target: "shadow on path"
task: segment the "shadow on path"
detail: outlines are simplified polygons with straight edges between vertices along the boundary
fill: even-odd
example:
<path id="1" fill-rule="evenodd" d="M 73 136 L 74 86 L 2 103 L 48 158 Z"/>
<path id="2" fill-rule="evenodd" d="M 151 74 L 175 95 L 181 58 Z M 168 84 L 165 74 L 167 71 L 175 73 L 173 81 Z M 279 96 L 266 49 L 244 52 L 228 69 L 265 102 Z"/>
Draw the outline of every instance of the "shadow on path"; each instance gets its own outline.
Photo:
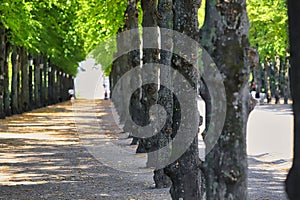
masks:
<path id="1" fill-rule="evenodd" d="M 112 108 L 110 101 L 100 100 L 96 102 L 76 100 L 77 106 L 72 106 L 71 102 L 67 102 L 15 116 L 0 121 L 0 199 L 131 199 L 170 199 L 167 189 L 153 189 L 152 173 L 144 170 L 142 174 L 139 170 L 127 172 L 129 170 L 116 170 L 120 166 L 125 168 L 130 162 L 124 162 L 131 158 L 142 168 L 141 162 L 146 160 L 143 155 L 134 155 L 134 147 L 129 146 L 130 140 L 123 134 L 111 115 Z M 249 199 L 261 199 L 284 200 L 283 183 L 290 161 L 285 159 L 270 160 L 268 153 L 249 156 Z M 290 112 L 288 107 L 273 108 L 273 106 L 260 106 L 264 110 L 281 114 Z M 123 157 L 109 149 L 112 143 L 129 152 L 129 157 Z M 95 144 L 107 147 L 106 151 L 96 155 L 89 153 Z M 102 160 L 106 155 L 119 166 L 114 166 L 106 160 Z M 77 127 L 74 122 L 76 118 Z"/>

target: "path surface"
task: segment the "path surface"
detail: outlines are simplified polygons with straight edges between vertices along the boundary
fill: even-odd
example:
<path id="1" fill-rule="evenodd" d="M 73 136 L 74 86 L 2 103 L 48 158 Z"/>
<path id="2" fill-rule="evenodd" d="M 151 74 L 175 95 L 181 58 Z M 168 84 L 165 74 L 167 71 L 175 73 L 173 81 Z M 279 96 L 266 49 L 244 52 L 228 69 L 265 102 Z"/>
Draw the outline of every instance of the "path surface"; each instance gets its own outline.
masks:
<path id="1" fill-rule="evenodd" d="M 115 123 L 109 101 L 80 101 L 63 103 L 5 119 L 0 121 L 0 199 L 150 199 L 170 199 L 167 189 L 153 189 L 152 172 L 145 167 L 146 156 L 142 154 L 134 154 L 134 147 L 129 146 L 130 141 L 127 137 Z M 260 106 L 250 115 L 248 141 L 249 165 L 249 199 L 276 199 L 280 200 L 285 199 L 282 182 L 290 165 L 290 151 L 284 151 L 285 148 L 290 149 L 291 133 L 291 115 L 289 107 Z M 271 122 L 265 124 L 261 127 L 253 126 L 258 124 L 258 116 L 268 117 Z M 288 127 L 278 130 L 273 120 L 279 118 L 277 123 Z M 285 145 L 276 147 L 276 145 Z"/>

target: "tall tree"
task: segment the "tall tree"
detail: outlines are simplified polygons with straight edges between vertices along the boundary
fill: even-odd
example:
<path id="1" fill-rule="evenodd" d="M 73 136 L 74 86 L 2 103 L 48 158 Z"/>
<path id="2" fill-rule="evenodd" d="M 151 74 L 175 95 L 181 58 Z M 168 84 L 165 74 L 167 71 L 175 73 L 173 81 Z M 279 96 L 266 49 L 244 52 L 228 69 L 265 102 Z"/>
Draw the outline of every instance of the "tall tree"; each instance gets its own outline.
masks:
<path id="1" fill-rule="evenodd" d="M 300 7 L 300 2 L 298 1 L 288 0 L 289 31 L 290 44 L 291 62 L 291 74 L 290 72 L 291 80 L 291 88 L 293 104 L 294 118 L 294 155 L 292 168 L 291 168 L 287 177 L 286 184 L 286 189 L 288 196 L 290 200 L 296 200 L 300 199 L 300 189 L 299 191 L 300 185 L 300 86 L 298 82 L 300 79 L 300 29 L 299 25 Z"/>
<path id="2" fill-rule="evenodd" d="M 249 73 L 250 72 L 246 48 L 249 47 L 248 37 L 249 23 L 246 10 L 246 0 L 229 1 L 214 0 L 206 2 L 206 18 L 202 32 L 202 45 L 212 57 L 216 64 L 218 69 L 224 78 L 223 82 L 226 90 L 227 100 L 226 106 L 227 110 L 225 122 L 223 129 L 217 143 L 212 150 L 206 153 L 205 163 L 206 191 L 207 199 L 211 200 L 222 199 L 247 199 L 247 166 L 246 143 L 246 128 L 248 116 L 248 106 L 247 104 L 249 91 L 248 87 Z M 210 141 L 205 140 L 207 146 Z"/>

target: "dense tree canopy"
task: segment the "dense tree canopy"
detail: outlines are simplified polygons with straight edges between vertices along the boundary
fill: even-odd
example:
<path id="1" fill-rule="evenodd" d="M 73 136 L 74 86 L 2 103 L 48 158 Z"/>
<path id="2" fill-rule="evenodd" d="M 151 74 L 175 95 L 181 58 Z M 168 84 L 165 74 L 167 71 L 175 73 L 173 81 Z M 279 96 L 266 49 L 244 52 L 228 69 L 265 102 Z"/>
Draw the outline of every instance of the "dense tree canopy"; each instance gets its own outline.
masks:
<path id="1" fill-rule="evenodd" d="M 251 45 L 257 48 L 260 55 L 262 59 L 268 58 L 272 58 L 272 59 L 276 56 L 285 56 L 288 49 L 288 35 L 287 28 L 288 30 L 287 21 L 287 15 L 286 0 L 277 0 L 273 1 L 267 0 L 252 0 L 247 2 L 247 9 L 251 26 L 249 34 Z"/>

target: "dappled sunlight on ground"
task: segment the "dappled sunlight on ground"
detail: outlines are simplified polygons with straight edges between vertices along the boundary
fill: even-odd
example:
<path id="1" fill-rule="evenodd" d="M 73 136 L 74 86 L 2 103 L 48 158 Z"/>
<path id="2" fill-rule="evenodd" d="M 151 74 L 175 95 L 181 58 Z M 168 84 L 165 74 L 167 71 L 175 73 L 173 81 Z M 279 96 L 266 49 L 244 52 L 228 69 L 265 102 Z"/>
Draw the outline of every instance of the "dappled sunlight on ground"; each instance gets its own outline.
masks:
<path id="1" fill-rule="evenodd" d="M 147 154 L 135 154 L 136 146 L 129 146 L 131 141 L 118 124 L 118 119 L 111 116 L 114 109 L 110 101 L 100 100 L 74 100 L 56 105 L 0 120 L 0 198 L 9 199 L 117 199 L 169 199 L 168 189 L 153 190 L 152 170 L 144 166 L 147 159 Z M 289 106 L 265 105 L 256 108 L 251 114 L 248 126 L 248 135 L 249 173 L 248 177 L 249 199 L 263 199 L 282 200 L 286 199 L 284 192 L 283 185 L 287 171 L 291 164 L 291 133 L 292 123 L 291 110 Z M 200 155 L 203 158 L 205 145 L 199 141 Z"/>
<path id="2" fill-rule="evenodd" d="M 39 109 L 32 112 L 14 116 L 1 121 L 0 132 L 0 185 L 12 185 L 43 184 L 49 181 L 49 180 L 58 179 L 55 174 L 60 174 L 56 172 L 63 172 L 65 163 L 64 159 L 58 154 L 63 153 L 58 150 L 59 145 L 62 147 L 70 145 L 78 144 L 79 140 L 73 136 L 76 129 L 74 123 L 72 110 L 67 108 L 69 107 L 65 105 L 63 106 L 50 106 L 46 108 Z"/>
<path id="3" fill-rule="evenodd" d="M 75 100 L 44 108 L 20 115 L 10 117 L 0 122 L 0 199 L 111 199 L 129 199 L 133 198 L 146 199 L 168 199 L 168 189 L 154 190 L 151 188 L 153 183 L 152 177 L 152 173 L 143 174 L 123 172 L 114 169 L 110 167 L 109 163 L 100 163 L 101 159 L 97 159 L 88 151 L 88 147 L 95 145 L 95 141 L 110 147 L 112 142 L 117 142 L 119 147 L 124 147 L 128 153 L 132 154 L 128 157 L 118 157 L 106 151 L 109 156 L 119 162 L 117 164 L 123 167 L 133 158 L 137 160 L 146 160 L 146 154 L 135 154 L 135 146 L 128 146 L 129 140 L 117 125 L 111 115 L 111 105 L 110 101 L 99 100 L 95 102 L 92 100 Z M 74 103 L 81 106 L 74 107 Z M 89 140 L 91 144 L 86 143 Z"/>

